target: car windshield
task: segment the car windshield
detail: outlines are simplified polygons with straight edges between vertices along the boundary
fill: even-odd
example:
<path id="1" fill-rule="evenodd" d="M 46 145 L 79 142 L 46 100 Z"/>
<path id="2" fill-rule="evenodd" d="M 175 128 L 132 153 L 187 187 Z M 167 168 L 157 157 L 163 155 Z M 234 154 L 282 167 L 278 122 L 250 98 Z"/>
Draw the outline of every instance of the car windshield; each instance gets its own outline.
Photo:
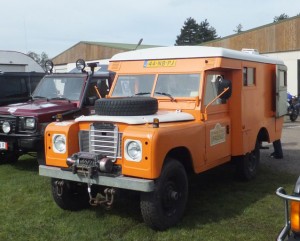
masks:
<path id="1" fill-rule="evenodd" d="M 115 87 L 113 91 L 112 96 L 116 96 L 123 97 L 128 96 L 141 95 L 150 96 L 153 87 L 155 76 L 156 75 L 124 75 L 118 77 Z"/>
<path id="2" fill-rule="evenodd" d="M 68 77 L 49 76 L 44 78 L 43 78 L 37 87 L 32 95 L 33 98 L 37 98 L 58 99 L 64 99 L 76 101 L 80 101 L 79 100 L 83 87 L 84 83 L 84 78 Z"/>
<path id="3" fill-rule="evenodd" d="M 154 96 L 159 96 L 180 97 L 195 97 L 199 95 L 200 74 L 162 74 L 158 76 L 158 77 L 156 85 L 154 92 Z"/>
<path id="4" fill-rule="evenodd" d="M 200 74 L 159 74 L 157 80 L 153 95 L 156 97 L 160 97 L 164 96 L 173 99 L 173 97 L 195 97 L 199 95 Z M 127 75 L 119 76 L 112 94 L 113 97 L 136 96 L 150 96 L 152 92 L 154 85 L 155 75 L 148 74 L 146 75 Z"/>

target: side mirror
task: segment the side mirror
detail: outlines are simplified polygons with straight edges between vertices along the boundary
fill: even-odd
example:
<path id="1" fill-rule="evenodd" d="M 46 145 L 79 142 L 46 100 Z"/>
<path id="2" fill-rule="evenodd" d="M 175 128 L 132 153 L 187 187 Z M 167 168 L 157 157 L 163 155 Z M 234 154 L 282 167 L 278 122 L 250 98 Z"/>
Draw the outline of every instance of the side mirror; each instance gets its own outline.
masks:
<path id="1" fill-rule="evenodd" d="M 218 95 L 220 95 L 219 99 L 226 100 L 230 98 L 232 94 L 232 84 L 230 80 L 223 79 L 220 75 L 216 81 L 218 81 Z M 226 91 L 224 90 L 229 89 Z"/>

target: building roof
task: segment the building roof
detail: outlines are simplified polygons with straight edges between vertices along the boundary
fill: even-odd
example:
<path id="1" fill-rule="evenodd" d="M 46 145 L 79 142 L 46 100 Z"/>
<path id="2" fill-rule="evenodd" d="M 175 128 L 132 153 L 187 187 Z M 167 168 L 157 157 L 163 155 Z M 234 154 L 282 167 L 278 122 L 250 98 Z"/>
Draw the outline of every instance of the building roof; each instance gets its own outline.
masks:
<path id="1" fill-rule="evenodd" d="M 87 61 L 91 60 L 102 59 L 110 59 L 114 55 L 118 53 L 137 49 L 141 49 L 148 48 L 157 47 L 157 45 L 152 45 L 138 44 L 141 42 L 133 44 L 121 43 L 96 42 L 89 41 L 81 41 L 77 43 L 53 58 L 52 59 L 55 65 L 60 65 L 75 62 L 79 59 L 83 59 Z"/>
<path id="2" fill-rule="evenodd" d="M 215 57 L 221 57 L 259 62 L 266 63 L 279 64 L 283 64 L 283 62 L 279 60 L 257 54 L 253 54 L 246 52 L 239 51 L 222 48 L 216 47 L 194 46 L 171 46 L 169 47 L 161 47 L 145 49 L 120 53 L 113 56 L 110 61 L 148 60 L 163 59 L 177 59 L 192 58 Z"/>
<path id="3" fill-rule="evenodd" d="M 101 42 L 96 42 L 86 41 L 82 41 L 78 43 L 82 43 L 94 45 L 99 45 L 105 47 L 115 48 L 125 50 L 135 50 L 135 47 L 136 49 L 138 43 L 134 44 L 123 43 L 119 43 Z M 156 47 L 161 47 L 158 45 L 146 45 L 140 44 L 137 49 L 151 48 Z"/>
<path id="4" fill-rule="evenodd" d="M 12 51 L 0 50 L 0 71 L 1 69 L 1 65 L 4 70 L 6 66 L 7 67 L 10 67 L 10 69 L 14 69 L 11 67 L 16 66 L 24 66 L 25 73 L 26 72 L 44 72 L 43 68 L 35 61 L 32 58 L 25 54 L 20 52 Z"/>

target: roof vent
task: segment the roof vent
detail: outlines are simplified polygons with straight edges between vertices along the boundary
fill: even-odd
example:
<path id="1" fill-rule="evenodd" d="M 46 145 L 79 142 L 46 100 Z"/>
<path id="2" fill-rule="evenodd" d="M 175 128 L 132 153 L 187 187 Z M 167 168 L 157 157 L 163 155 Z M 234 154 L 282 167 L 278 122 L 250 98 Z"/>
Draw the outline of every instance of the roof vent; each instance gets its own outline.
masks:
<path id="1" fill-rule="evenodd" d="M 256 49 L 251 49 L 243 48 L 242 51 L 243 52 L 251 54 L 259 55 L 259 51 Z"/>

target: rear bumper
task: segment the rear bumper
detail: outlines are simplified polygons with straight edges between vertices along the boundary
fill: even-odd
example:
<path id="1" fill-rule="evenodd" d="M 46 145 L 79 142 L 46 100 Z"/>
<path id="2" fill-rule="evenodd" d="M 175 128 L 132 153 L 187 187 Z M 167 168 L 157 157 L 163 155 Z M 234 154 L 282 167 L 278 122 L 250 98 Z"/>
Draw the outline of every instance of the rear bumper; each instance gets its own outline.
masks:
<path id="1" fill-rule="evenodd" d="M 118 188 L 138 191 L 147 192 L 152 192 L 154 189 L 154 180 L 152 180 L 137 178 L 121 176 L 115 177 L 103 176 L 99 176 L 91 178 L 82 175 L 74 174 L 70 171 L 61 169 L 61 168 L 49 166 L 41 165 L 39 167 L 39 175 L 54 178 L 78 182 L 89 183 L 93 185 L 98 185 Z"/>

